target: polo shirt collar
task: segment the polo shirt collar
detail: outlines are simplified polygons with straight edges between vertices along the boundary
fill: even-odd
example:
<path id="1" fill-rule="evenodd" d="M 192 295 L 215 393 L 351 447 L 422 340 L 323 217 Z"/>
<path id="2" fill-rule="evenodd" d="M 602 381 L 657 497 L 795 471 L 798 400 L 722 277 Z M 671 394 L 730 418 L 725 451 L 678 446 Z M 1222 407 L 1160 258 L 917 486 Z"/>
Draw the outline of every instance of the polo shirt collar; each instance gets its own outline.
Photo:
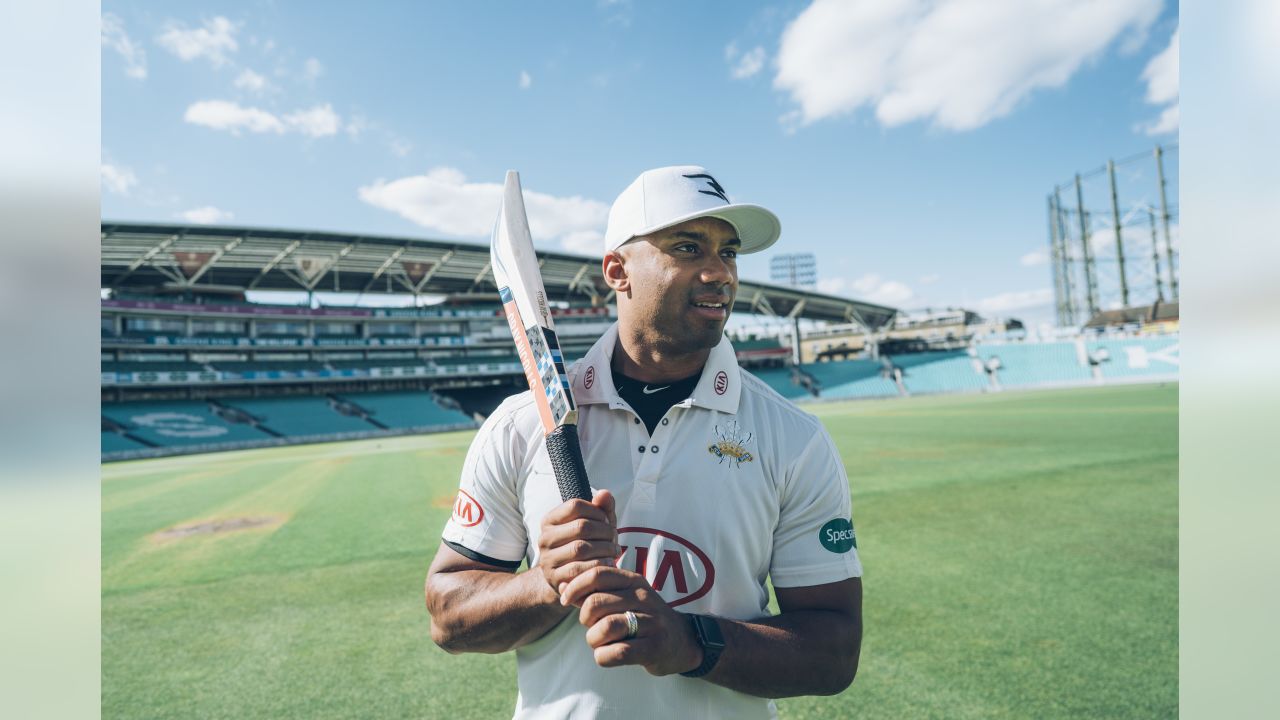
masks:
<path id="1" fill-rule="evenodd" d="M 690 397 L 675 405 L 683 407 L 696 406 L 732 414 L 738 410 L 741 388 L 741 373 L 732 344 L 727 337 L 723 337 L 711 351 L 701 376 Z M 606 404 L 612 408 L 625 407 L 626 403 L 618 395 L 612 377 L 611 360 L 618 338 L 618 325 L 615 321 L 575 367 L 572 379 L 574 398 L 577 405 Z"/>

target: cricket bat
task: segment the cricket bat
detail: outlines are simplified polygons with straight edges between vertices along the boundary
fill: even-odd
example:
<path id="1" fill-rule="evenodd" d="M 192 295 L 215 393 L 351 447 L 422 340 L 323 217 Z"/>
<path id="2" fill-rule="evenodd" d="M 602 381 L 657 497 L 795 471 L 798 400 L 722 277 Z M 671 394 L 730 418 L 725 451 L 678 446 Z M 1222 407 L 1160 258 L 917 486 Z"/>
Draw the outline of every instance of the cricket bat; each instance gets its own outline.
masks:
<path id="1" fill-rule="evenodd" d="M 519 358 L 542 421 L 547 449 L 562 499 L 567 500 L 577 498 L 590 501 L 592 496 L 582 456 L 577 429 L 577 412 L 541 276 L 539 263 L 533 246 L 517 171 L 507 171 L 502 201 L 491 239 L 491 261 L 492 269 Z"/>

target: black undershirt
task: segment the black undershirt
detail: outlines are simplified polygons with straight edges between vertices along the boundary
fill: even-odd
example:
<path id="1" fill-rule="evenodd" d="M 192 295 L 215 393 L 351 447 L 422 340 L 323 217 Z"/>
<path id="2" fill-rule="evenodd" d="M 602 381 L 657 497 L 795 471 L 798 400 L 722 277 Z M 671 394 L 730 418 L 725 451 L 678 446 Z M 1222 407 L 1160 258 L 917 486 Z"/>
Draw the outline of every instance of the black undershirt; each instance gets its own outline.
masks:
<path id="1" fill-rule="evenodd" d="M 702 374 L 702 370 L 686 378 L 668 383 L 646 383 L 627 376 L 615 370 L 613 374 L 615 386 L 619 396 L 628 403 L 644 423 L 651 436 L 661 419 L 672 406 L 687 399 L 695 388 Z"/>

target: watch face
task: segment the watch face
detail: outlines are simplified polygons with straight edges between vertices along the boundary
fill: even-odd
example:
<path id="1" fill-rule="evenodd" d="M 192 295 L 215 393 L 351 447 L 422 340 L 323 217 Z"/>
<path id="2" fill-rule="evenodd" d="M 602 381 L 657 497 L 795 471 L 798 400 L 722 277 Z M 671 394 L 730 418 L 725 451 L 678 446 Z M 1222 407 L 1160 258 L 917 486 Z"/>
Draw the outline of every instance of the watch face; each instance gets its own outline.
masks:
<path id="1" fill-rule="evenodd" d="M 699 633 L 699 638 L 704 647 L 715 650 L 722 650 L 724 647 L 723 637 L 717 621 L 713 618 L 704 616 L 696 616 L 695 620 Z"/>

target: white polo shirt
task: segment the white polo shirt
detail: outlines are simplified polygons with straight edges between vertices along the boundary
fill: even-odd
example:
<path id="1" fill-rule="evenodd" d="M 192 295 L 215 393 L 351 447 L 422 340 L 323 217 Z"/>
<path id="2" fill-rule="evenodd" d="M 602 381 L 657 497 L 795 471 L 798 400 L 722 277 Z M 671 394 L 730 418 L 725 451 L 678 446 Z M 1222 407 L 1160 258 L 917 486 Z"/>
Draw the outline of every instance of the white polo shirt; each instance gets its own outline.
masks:
<path id="1" fill-rule="evenodd" d="M 669 409 L 650 437 L 644 424 L 616 392 L 610 369 L 617 333 L 616 323 L 568 373 L 579 410 L 579 432 L 590 485 L 616 495 L 622 555 L 618 566 L 643 573 L 660 596 L 677 610 L 748 621 L 769 616 L 766 577 L 777 587 L 813 586 L 862 575 L 852 524 L 848 479 L 837 450 L 819 421 L 740 368 L 728 338 L 714 348 L 691 397 Z M 537 641 L 516 650 L 519 688 L 515 718 L 776 718 L 775 704 L 698 679 L 651 676 L 640 667 L 598 668 L 575 612 Z M 543 439 L 543 430 L 530 392 L 507 398 L 483 425 L 468 452 L 454 513 L 443 533 L 444 541 L 471 557 L 514 568 L 523 560 L 534 566 L 541 519 L 561 501 Z"/>

